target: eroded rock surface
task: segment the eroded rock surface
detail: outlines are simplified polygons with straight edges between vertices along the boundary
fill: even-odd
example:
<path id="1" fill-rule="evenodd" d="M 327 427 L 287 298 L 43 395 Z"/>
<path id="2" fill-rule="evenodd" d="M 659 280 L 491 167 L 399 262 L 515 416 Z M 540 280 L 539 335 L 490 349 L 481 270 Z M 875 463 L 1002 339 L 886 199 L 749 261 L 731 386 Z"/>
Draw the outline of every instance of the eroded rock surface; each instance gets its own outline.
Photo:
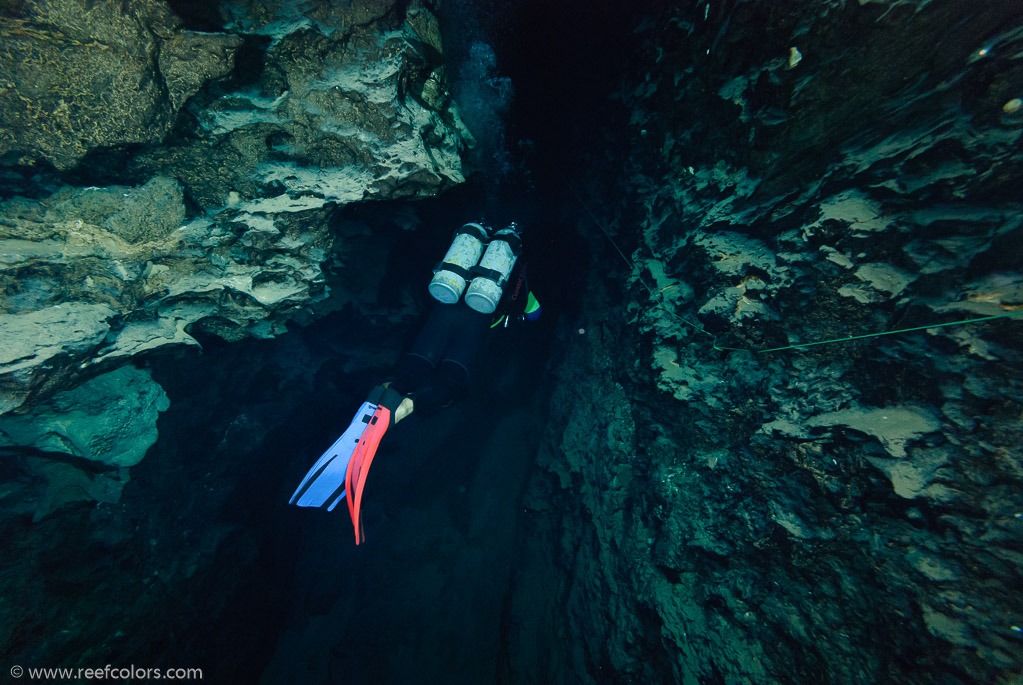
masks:
<path id="1" fill-rule="evenodd" d="M 63 454 L 119 468 L 137 464 L 157 438 L 156 421 L 158 412 L 166 410 L 169 405 L 166 395 L 145 371 L 126 366 L 89 380 L 74 389 L 56 394 L 49 403 L 40 406 L 29 416 L 0 417 L 0 447 L 28 446 L 43 452 Z"/>
<path id="2" fill-rule="evenodd" d="M 42 402 L 165 346 L 197 345 L 194 332 L 230 340 L 279 335 L 294 316 L 315 317 L 312 307 L 325 300 L 333 286 L 337 300 L 352 306 L 374 306 L 376 284 L 328 276 L 324 270 L 338 266 L 359 270 L 362 227 L 331 221 L 335 210 L 353 202 L 429 196 L 462 181 L 460 152 L 473 143 L 447 90 L 437 18 L 420 2 L 358 4 L 265 2 L 223 6 L 223 32 L 191 32 L 162 0 L 140 0 L 124 5 L 56 0 L 8 7 L 0 21 L 0 39 L 6 58 L 0 68 L 0 153 L 17 165 L 6 168 L 5 186 L 32 190 L 0 202 L 0 414 L 18 414 L 14 421 L 46 423 Z M 6 444 L 36 445 L 38 436 L 12 430 Z M 90 178 L 94 186 L 69 181 Z"/>
<path id="3" fill-rule="evenodd" d="M 245 335 L 268 336 L 282 329 L 284 321 L 297 305 L 325 295 L 319 263 L 326 257 L 331 241 L 324 228 L 311 232 L 304 223 L 264 218 L 261 223 L 251 215 L 226 210 L 215 218 L 199 217 L 187 222 L 181 187 L 172 179 L 159 176 L 140 188 L 117 187 L 62 190 L 41 201 L 13 200 L 0 205 L 0 278 L 5 290 L 0 343 L 8 358 L 0 369 L 4 410 L 14 409 L 38 391 L 48 391 L 57 379 L 66 385 L 96 364 L 111 365 L 166 344 L 196 344 L 185 328 L 202 321 L 207 329 L 231 340 Z M 305 211 L 304 220 L 325 225 L 326 211 Z"/>
<path id="4" fill-rule="evenodd" d="M 1019 416 L 1023 410 L 1019 268 L 1023 121 L 1008 103 L 1023 89 L 1023 32 L 1007 8 L 884 3 L 702 4 L 638 22 L 642 48 L 618 94 L 624 115 L 607 131 L 608 153 L 588 165 L 630 169 L 617 183 L 587 188 L 584 197 L 634 264 L 630 274 L 607 278 L 608 268 L 625 264 L 609 245 L 587 290 L 587 304 L 552 403 L 552 429 L 527 501 L 533 535 L 553 544 L 528 548 L 512 614 L 513 679 L 571 681 L 574 673 L 614 682 L 857 682 L 1010 681 L 1022 670 L 1019 546 L 1023 539 Z M 554 631 L 576 646 L 568 655 L 531 639 Z M 810 346 L 817 342 L 920 327 L 910 333 Z M 1001 317 L 967 325 L 927 326 L 980 317 Z M 563 584 L 550 579 L 550 566 L 566 569 Z"/>
<path id="5" fill-rule="evenodd" d="M 209 80 L 222 77 L 232 70 L 234 53 L 242 41 L 236 36 L 186 31 L 164 0 L 131 0 L 127 3 L 89 2 L 82 0 L 45 0 L 38 2 L 8 4 L 0 17 L 0 154 L 26 164 L 45 159 L 59 169 L 73 168 L 91 148 L 132 143 L 159 143 L 170 130 L 180 107 Z"/>

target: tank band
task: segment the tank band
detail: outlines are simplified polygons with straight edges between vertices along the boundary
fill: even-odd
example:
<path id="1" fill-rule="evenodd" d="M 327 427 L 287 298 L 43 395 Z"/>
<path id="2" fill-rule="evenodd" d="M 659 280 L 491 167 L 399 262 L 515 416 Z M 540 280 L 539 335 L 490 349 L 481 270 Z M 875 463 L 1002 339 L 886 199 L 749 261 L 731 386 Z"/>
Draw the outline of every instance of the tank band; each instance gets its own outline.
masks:
<path id="1" fill-rule="evenodd" d="M 435 274 L 441 271 L 450 271 L 461 277 L 467 281 L 470 281 L 473 277 L 472 270 L 468 270 L 461 266 L 450 262 L 441 262 L 435 267 L 434 272 Z"/>
<path id="2" fill-rule="evenodd" d="M 480 277 L 492 281 L 501 286 L 507 279 L 504 278 L 502 273 L 496 270 L 482 267 L 478 265 L 469 270 L 472 278 Z"/>

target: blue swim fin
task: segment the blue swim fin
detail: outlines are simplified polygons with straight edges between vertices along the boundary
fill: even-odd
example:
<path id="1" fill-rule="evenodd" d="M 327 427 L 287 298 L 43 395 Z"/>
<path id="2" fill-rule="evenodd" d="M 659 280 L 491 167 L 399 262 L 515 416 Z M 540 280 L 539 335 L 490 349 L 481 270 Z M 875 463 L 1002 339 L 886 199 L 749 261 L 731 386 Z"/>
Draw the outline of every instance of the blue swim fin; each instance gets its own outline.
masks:
<path id="1" fill-rule="evenodd" d="M 363 434 L 377 409 L 377 405 L 365 401 L 347 429 L 335 443 L 316 461 L 290 499 L 289 503 L 304 507 L 325 507 L 331 512 L 339 502 L 345 499 L 345 483 L 349 462 Z"/>

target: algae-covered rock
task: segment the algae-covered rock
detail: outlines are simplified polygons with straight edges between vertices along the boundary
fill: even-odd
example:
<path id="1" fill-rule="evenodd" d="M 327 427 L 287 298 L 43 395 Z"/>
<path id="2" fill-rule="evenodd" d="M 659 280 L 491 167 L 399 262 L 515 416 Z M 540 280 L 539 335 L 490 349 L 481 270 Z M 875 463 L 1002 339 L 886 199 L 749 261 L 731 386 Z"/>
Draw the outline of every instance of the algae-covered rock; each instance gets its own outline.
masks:
<path id="1" fill-rule="evenodd" d="M 38 2 L 7 4 L 0 19 L 0 155 L 17 157 L 22 164 L 44 159 L 59 169 L 72 168 L 93 148 L 131 143 L 158 143 L 170 129 L 181 106 L 209 80 L 224 76 L 232 69 L 234 52 L 242 42 L 233 35 L 185 32 L 164 0 L 132 0 L 126 3 L 88 2 L 81 0 L 46 0 Z"/>
<path id="2" fill-rule="evenodd" d="M 331 243 L 322 208 L 286 213 L 283 217 L 231 208 L 211 219 L 199 218 L 187 223 L 181 186 L 167 177 L 156 177 L 142 187 L 64 189 L 40 201 L 16 199 L 0 204 L 0 315 L 8 323 L 0 328 L 5 359 L 0 358 L 1 410 L 10 411 L 37 392 L 49 392 L 58 378 L 62 387 L 73 387 L 75 378 L 92 364 L 131 357 L 167 344 L 197 344 L 185 329 L 195 324 L 212 319 L 223 338 L 272 335 L 300 305 L 326 296 L 320 265 Z"/>
<path id="3" fill-rule="evenodd" d="M 70 390 L 57 392 L 47 402 L 34 406 L 29 412 L 0 416 L 0 458 L 14 462 L 20 471 L 43 485 L 34 495 L 27 486 L 11 491 L 13 506 L 29 506 L 36 522 L 68 503 L 78 501 L 117 503 L 123 487 L 129 480 L 129 468 L 137 464 L 157 440 L 157 416 L 169 407 L 168 397 L 147 371 L 130 366 L 125 366 L 95 377 Z"/>
<path id="4" fill-rule="evenodd" d="M 80 467 L 75 464 L 43 457 L 26 457 L 23 461 L 24 471 L 35 479 L 42 481 L 42 490 L 34 499 L 31 510 L 33 522 L 37 522 L 60 509 L 64 505 L 76 502 L 115 504 L 120 501 L 123 488 L 130 480 L 129 470 L 126 466 L 110 471 L 97 471 Z"/>
<path id="5" fill-rule="evenodd" d="M 0 314 L 0 416 L 18 407 L 36 390 L 47 388 L 50 380 L 58 377 L 59 364 L 63 362 L 70 369 L 90 359 L 105 340 L 110 329 L 109 320 L 116 312 L 106 305 L 73 302 L 56 304 L 22 312 Z M 34 287 L 45 291 L 53 286 L 44 283 Z M 45 369 L 43 374 L 35 374 L 37 369 Z"/>
<path id="6" fill-rule="evenodd" d="M 140 155 L 131 162 L 142 173 L 172 173 L 204 207 L 220 208 L 234 197 L 261 212 L 281 212 L 373 199 L 426 196 L 463 181 L 460 154 L 472 141 L 448 92 L 436 17 L 418 1 L 405 8 L 405 22 L 392 2 L 382 2 L 345 6 L 327 3 L 301 8 L 292 3 L 260 2 L 251 8 L 227 7 L 232 31 L 269 38 L 258 82 L 222 94 L 196 111 L 197 139 Z"/>
<path id="7" fill-rule="evenodd" d="M 816 427 L 845 426 L 876 437 L 893 458 L 906 457 L 906 443 L 940 429 L 940 423 L 933 410 L 921 407 L 907 407 L 876 408 L 856 407 L 828 413 L 810 418 L 806 424 Z"/>
<path id="8" fill-rule="evenodd" d="M 514 673 L 521 681 L 588 672 L 593 678 L 629 682 L 750 682 L 1011 681 L 1021 671 L 1019 569 L 1023 392 L 1020 263 L 1023 120 L 1004 108 L 1019 88 L 1023 31 L 1008 7 L 878 1 L 853 3 L 694 5 L 650 14 L 633 24 L 631 50 L 605 127 L 579 136 L 578 194 L 613 244 L 584 221 L 601 253 L 586 288 L 579 328 L 604 327 L 587 356 L 572 350 L 560 371 L 553 398 L 602 398 L 613 379 L 624 384 L 635 430 L 631 492 L 609 508 L 605 492 L 589 484 L 610 482 L 606 464 L 622 458 L 586 439 L 586 415 L 556 401 L 528 501 L 557 499 L 524 525 L 553 548 L 520 577 L 524 600 L 513 593 L 511 649 L 542 655 Z M 572 655 L 565 657 L 532 639 L 531 629 L 552 625 L 571 637 Z M 597 569 L 598 581 L 550 583 L 549 567 Z M 537 591 L 557 608 L 534 621 Z M 590 359 L 614 359 L 607 372 Z M 936 51 L 933 35 L 949 36 Z"/>
<path id="9" fill-rule="evenodd" d="M 29 447 L 40 452 L 62 454 L 120 468 L 137 464 L 157 438 L 157 415 L 169 407 L 169 401 L 161 388 L 146 371 L 129 366 L 125 366 L 93 378 L 73 389 L 57 393 L 47 403 L 36 406 L 29 414 L 0 416 L 0 447 Z"/>

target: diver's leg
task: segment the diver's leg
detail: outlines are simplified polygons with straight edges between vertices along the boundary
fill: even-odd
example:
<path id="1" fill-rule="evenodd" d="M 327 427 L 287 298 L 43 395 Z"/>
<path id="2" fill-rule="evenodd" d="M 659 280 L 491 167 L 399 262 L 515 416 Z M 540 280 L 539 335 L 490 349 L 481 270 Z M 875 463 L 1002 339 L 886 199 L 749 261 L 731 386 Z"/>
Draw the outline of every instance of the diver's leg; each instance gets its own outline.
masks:
<path id="1" fill-rule="evenodd" d="M 472 381 L 477 358 L 481 349 L 490 326 L 491 315 L 478 313 L 467 306 L 462 306 L 453 318 L 453 333 L 441 356 L 438 373 L 447 378 L 450 384 L 459 389 L 467 390 Z"/>
<path id="2" fill-rule="evenodd" d="M 459 320 L 460 310 L 468 308 L 458 304 L 450 304 L 436 303 L 430 313 L 413 346 L 407 355 L 411 357 L 418 357 L 426 361 L 434 368 L 438 365 L 452 335 L 456 333 Z"/>
<path id="3" fill-rule="evenodd" d="M 409 352 L 405 355 L 397 374 L 391 384 L 394 389 L 403 394 L 407 395 L 430 383 L 452 331 L 452 325 L 459 305 L 435 304 Z"/>
<path id="4" fill-rule="evenodd" d="M 430 382 L 436 369 L 435 364 L 422 356 L 410 354 L 406 354 L 400 367 L 397 375 L 389 385 L 405 396 Z"/>
<path id="5" fill-rule="evenodd" d="M 395 389 L 410 395 L 399 407 L 395 415 L 396 421 L 407 416 L 415 409 L 420 415 L 428 417 L 457 400 L 467 392 L 472 378 L 472 369 L 490 324 L 490 316 L 478 313 L 463 304 L 453 305 L 439 305 L 444 308 L 441 313 L 446 335 L 445 344 L 437 354 L 426 380 L 422 380 L 422 366 L 416 367 L 416 360 L 425 360 L 425 355 L 421 353 L 429 349 L 432 356 L 434 348 L 419 343 L 424 340 L 432 342 L 439 339 L 437 335 L 427 336 L 421 334 L 403 366 L 401 385 L 396 382 Z M 420 373 L 419 382 L 412 383 L 412 377 Z M 429 322 L 423 333 L 431 327 Z"/>
<path id="6" fill-rule="evenodd" d="M 416 409 L 422 410 L 426 415 L 451 404 L 468 393 L 472 381 L 475 363 L 490 325 L 490 315 L 479 313 L 463 305 L 453 318 L 452 335 L 443 353 L 432 385 L 414 398 Z"/>

